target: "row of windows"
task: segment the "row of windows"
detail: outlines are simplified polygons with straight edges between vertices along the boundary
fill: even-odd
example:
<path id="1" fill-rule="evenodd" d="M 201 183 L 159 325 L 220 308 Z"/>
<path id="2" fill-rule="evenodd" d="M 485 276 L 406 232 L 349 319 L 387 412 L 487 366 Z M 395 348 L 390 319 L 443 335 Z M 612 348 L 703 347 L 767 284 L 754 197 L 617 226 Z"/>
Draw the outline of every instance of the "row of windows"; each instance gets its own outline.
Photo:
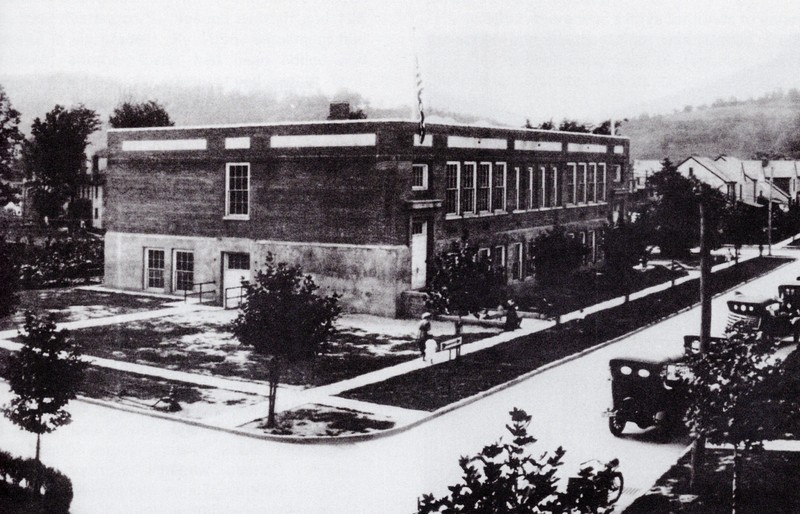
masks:
<path id="1" fill-rule="evenodd" d="M 502 245 L 478 248 L 477 255 L 479 259 L 488 259 L 495 267 L 502 268 L 507 266 L 507 253 L 508 255 L 509 279 L 520 281 L 535 274 L 535 241 L 529 241 L 525 243 L 520 242 L 511 244 L 508 249 Z M 573 233 L 568 233 L 567 237 L 578 238 L 582 245 L 589 249 L 588 253 L 583 257 L 583 265 L 597 262 L 600 257 L 600 248 L 601 242 L 599 232 L 592 230 Z"/>
<path id="2" fill-rule="evenodd" d="M 192 291 L 194 280 L 194 254 L 190 251 L 175 250 L 173 256 L 173 281 L 175 291 Z M 145 264 L 146 262 L 145 274 L 146 288 L 163 290 L 165 287 L 165 251 L 162 249 L 146 249 Z"/>
<path id="3" fill-rule="evenodd" d="M 514 166 L 509 175 L 506 162 L 470 162 L 448 161 L 445 168 L 445 214 L 450 215 L 473 215 L 556 207 L 566 204 L 570 205 L 607 202 L 607 171 L 605 163 L 569 163 L 565 174 L 566 186 L 562 189 L 559 184 L 559 170 L 556 164 L 533 166 Z M 427 184 L 427 165 L 414 165 L 412 169 L 414 189 L 423 189 L 415 184 Z M 621 180 L 621 165 L 615 165 L 616 180 Z"/>

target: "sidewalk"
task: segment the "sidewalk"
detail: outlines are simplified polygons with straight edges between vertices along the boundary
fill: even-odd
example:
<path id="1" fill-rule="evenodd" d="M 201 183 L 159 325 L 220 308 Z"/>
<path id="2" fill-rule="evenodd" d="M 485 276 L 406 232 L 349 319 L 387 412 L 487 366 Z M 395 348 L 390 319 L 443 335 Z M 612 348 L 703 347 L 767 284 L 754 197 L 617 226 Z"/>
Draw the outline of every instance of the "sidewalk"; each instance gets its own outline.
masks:
<path id="1" fill-rule="evenodd" d="M 438 365 L 447 361 L 446 353 L 441 351 L 433 363 L 416 359 L 327 385 L 305 389 L 300 386 L 281 385 L 277 398 L 276 411 L 280 412 L 311 403 L 351 409 L 388 418 L 394 421 L 397 429 L 420 421 L 432 413 L 425 411 L 418 411 L 342 398 L 335 396 L 344 391 L 379 382 L 426 367 Z M 196 385 L 268 397 L 268 383 L 185 372 L 153 366 L 96 357 L 84 357 L 87 361 L 97 366 Z M 76 321 L 59 324 L 59 328 L 76 329 L 110 325 L 167 316 L 183 312 L 218 311 L 220 307 L 186 303 L 177 300 L 174 306 L 157 310 Z M 462 347 L 462 355 L 470 354 L 553 327 L 556 322 L 523 317 L 521 328 L 511 332 L 504 332 Z M 192 423 L 225 430 L 234 429 L 263 415 L 263 404 L 258 404 L 237 414 L 236 419 L 222 416 L 199 423 Z M 589 314 L 615 307 L 625 302 L 624 295 L 561 316 L 562 322 L 583 318 Z M 6 340 L 18 335 L 16 330 L 0 331 L 0 347 L 16 352 L 22 345 Z M 630 294 L 630 300 L 637 299 L 669 288 L 671 283 L 667 282 Z M 740 262 L 753 258 L 758 255 L 758 250 L 747 248 L 742 251 Z M 690 271 L 688 275 L 676 280 L 676 285 L 699 277 L 699 271 Z M 734 262 L 726 262 L 713 267 L 712 272 L 734 266 Z M 793 239 L 789 239 L 773 245 L 773 250 L 782 250 Z M 110 402 L 101 402 L 113 407 L 120 408 L 117 404 Z M 107 290 L 101 287 L 92 286 L 96 290 Z M 279 436 L 284 441 L 291 436 Z M 179 421 L 186 421 L 180 418 L 169 417 Z"/>

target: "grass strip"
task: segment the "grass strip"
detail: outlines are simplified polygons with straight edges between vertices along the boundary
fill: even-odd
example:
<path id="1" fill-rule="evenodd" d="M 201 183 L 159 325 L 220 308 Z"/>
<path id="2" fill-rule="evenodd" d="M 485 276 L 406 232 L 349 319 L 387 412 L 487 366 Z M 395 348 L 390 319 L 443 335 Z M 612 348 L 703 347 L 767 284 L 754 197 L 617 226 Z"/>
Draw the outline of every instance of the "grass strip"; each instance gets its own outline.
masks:
<path id="1" fill-rule="evenodd" d="M 700 485 L 695 495 L 689 488 L 690 470 L 690 453 L 685 455 L 660 478 L 650 492 L 637 499 L 625 510 L 624 514 L 667 514 L 675 512 L 698 514 L 731 512 L 732 450 L 710 450 L 706 453 Z M 737 512 L 741 514 L 771 514 L 800 512 L 800 476 L 797 472 L 800 467 L 800 452 L 765 451 L 751 454 L 744 459 L 739 484 Z"/>
<path id="2" fill-rule="evenodd" d="M 588 315 L 585 319 L 571 321 L 544 331 L 533 333 L 481 351 L 463 356 L 459 360 L 417 370 L 380 382 L 343 392 L 339 396 L 375 403 L 412 409 L 432 411 L 504 383 L 547 364 L 610 340 L 676 312 L 699 301 L 699 279 L 695 279 L 610 309 Z M 713 293 L 725 291 L 749 279 L 766 273 L 794 259 L 781 257 L 762 257 L 743 262 L 737 266 L 718 271 L 712 275 L 710 288 Z"/>

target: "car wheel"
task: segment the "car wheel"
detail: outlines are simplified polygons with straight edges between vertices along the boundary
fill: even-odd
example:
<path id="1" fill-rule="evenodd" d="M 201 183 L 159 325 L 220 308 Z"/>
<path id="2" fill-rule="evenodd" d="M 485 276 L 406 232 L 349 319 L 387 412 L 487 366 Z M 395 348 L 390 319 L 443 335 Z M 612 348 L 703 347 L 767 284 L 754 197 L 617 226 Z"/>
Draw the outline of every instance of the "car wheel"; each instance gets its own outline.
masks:
<path id="1" fill-rule="evenodd" d="M 609 417 L 609 430 L 615 437 L 619 437 L 622 433 L 626 425 L 627 421 L 620 416 L 612 413 Z"/>

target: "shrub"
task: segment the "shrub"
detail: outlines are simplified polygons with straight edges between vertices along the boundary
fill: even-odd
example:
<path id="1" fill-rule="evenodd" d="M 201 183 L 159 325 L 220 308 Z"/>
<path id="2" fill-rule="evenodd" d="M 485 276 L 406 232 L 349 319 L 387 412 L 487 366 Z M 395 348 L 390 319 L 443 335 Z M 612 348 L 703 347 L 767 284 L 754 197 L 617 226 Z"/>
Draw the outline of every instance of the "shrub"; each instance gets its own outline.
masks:
<path id="1" fill-rule="evenodd" d="M 52 514 L 68 513 L 73 497 L 73 490 L 71 480 L 59 471 L 44 465 L 32 459 L 26 459 L 15 457 L 5 451 L 0 451 L 0 481 L 17 489 L 20 493 L 30 495 L 31 499 L 30 512 L 36 512 Z"/>

